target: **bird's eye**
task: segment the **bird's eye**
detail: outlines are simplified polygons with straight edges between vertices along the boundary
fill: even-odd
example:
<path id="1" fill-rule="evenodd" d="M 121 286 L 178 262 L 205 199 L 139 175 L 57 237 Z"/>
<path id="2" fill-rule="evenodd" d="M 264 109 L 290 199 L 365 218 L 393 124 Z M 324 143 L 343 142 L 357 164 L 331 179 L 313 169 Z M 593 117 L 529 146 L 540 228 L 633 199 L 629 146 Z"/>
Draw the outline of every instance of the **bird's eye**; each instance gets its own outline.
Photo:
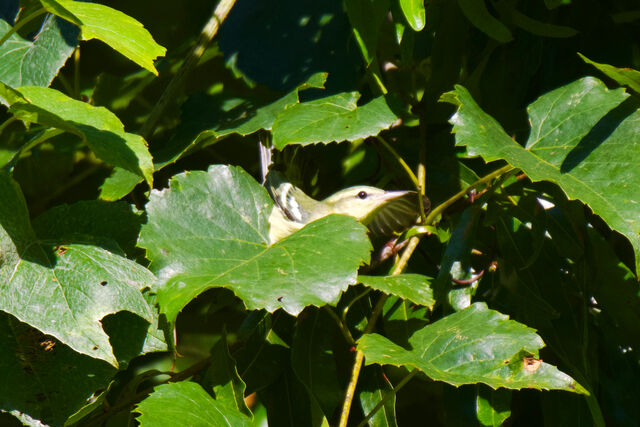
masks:
<path id="1" fill-rule="evenodd" d="M 365 199 L 367 197 L 367 193 L 364 191 L 360 191 L 357 195 L 357 197 L 361 199 Z"/>

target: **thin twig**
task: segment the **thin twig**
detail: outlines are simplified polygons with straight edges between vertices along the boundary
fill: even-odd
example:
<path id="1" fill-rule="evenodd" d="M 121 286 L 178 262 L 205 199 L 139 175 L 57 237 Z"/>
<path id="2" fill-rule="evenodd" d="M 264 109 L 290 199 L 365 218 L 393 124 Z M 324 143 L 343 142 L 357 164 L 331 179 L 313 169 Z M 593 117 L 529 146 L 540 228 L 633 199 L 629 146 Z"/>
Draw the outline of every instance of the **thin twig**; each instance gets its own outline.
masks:
<path id="1" fill-rule="evenodd" d="M 425 225 L 430 225 L 438 216 L 442 212 L 462 197 L 466 195 L 468 191 L 492 180 L 515 169 L 511 166 L 507 165 L 485 176 L 458 193 L 433 210 L 427 217 L 425 221 Z M 349 415 L 351 405 L 353 400 L 358 379 L 364 360 L 364 353 L 358 349 L 352 371 L 351 378 L 348 385 L 340 419 L 339 427 L 346 427 Z M 393 270 L 392 275 L 398 275 L 405 269 L 409 259 L 419 243 L 419 236 L 412 236 L 407 247 Z M 385 402 L 419 372 L 415 369 L 400 381 L 393 391 L 384 396 L 381 400 L 359 425 L 362 426 L 383 406 Z M 381 297 L 377 303 L 365 329 L 364 334 L 371 333 L 388 297 L 386 295 Z M 421 181 L 418 188 L 424 187 L 424 170 L 419 171 Z"/>
<path id="2" fill-rule="evenodd" d="M 421 188 L 420 182 L 418 178 L 404 160 L 395 150 L 388 142 L 378 135 L 376 138 L 391 154 L 394 158 L 402 167 L 410 178 L 416 189 L 419 193 Z"/>
<path id="3" fill-rule="evenodd" d="M 146 141 L 151 136 L 156 125 L 169 103 L 177 97 L 178 92 L 190 72 L 197 64 L 207 47 L 218 31 L 220 26 L 227 16 L 234 4 L 236 0 L 220 0 L 208 22 L 204 27 L 198 41 L 164 91 L 159 100 L 141 128 L 139 133 Z"/>
<path id="4" fill-rule="evenodd" d="M 362 298 L 369 294 L 371 292 L 372 288 L 368 288 L 360 294 L 358 295 L 346 305 L 342 312 L 342 321 L 346 323 L 346 318 L 351 307 L 358 301 Z"/>
<path id="5" fill-rule="evenodd" d="M 516 169 L 512 165 L 507 165 L 481 178 L 457 193 L 453 196 L 432 210 L 426 218 L 425 225 L 431 225 L 436 218 L 449 207 L 467 194 L 471 190 L 489 182 L 497 177 Z"/>
<path id="6" fill-rule="evenodd" d="M 328 306 L 324 306 L 325 311 L 335 320 L 345 339 L 349 345 L 354 346 L 356 345 L 355 341 L 351 333 L 348 328 L 339 316 L 335 313 L 331 307 L 327 305 Z"/>
<path id="7" fill-rule="evenodd" d="M 358 380 L 364 360 L 364 354 L 361 350 L 357 350 L 350 380 L 346 390 L 339 425 L 341 427 L 346 427 Z M 419 243 L 420 238 L 414 235 L 410 240 L 399 261 L 394 267 L 392 274 L 393 276 L 401 274 L 406 267 L 411 256 Z M 388 295 L 383 295 L 378 301 L 366 326 L 363 335 L 368 334 L 372 332 L 388 298 Z"/>

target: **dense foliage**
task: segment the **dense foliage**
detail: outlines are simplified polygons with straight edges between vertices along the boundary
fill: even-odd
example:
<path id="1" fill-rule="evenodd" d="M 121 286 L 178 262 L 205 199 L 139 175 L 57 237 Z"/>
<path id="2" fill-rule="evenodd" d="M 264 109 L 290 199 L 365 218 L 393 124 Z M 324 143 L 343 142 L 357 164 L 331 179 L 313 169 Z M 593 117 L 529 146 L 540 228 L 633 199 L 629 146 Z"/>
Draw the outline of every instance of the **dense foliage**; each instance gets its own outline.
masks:
<path id="1" fill-rule="evenodd" d="M 9 0 L 0 7 L 0 295 L 0 424 L 5 425 L 279 426 L 538 425 L 640 425 L 640 369 L 640 99 L 639 8 L 633 1 L 402 0 L 254 1 L 110 1 L 108 5 L 68 0 Z M 268 240 L 273 202 L 262 182 L 258 143 L 273 144 L 275 167 L 317 200 L 355 184 L 414 190 L 430 199 L 431 209 L 417 209 L 416 225 L 391 240 L 371 236 L 364 225 L 345 215 L 327 215 L 276 243 Z"/>

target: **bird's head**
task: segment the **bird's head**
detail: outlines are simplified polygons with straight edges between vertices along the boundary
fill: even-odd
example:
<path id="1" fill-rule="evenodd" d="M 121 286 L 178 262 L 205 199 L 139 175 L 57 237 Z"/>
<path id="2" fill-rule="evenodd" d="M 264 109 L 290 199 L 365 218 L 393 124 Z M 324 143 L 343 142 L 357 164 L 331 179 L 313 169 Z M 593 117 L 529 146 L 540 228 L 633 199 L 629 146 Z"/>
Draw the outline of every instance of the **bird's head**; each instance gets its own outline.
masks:
<path id="1" fill-rule="evenodd" d="M 403 196 L 410 193 L 409 191 L 386 191 L 375 187 L 365 186 L 355 186 L 337 192 L 326 199 L 322 201 L 330 207 L 332 213 L 348 215 L 361 222 L 366 223 L 376 211 L 389 201 Z"/>

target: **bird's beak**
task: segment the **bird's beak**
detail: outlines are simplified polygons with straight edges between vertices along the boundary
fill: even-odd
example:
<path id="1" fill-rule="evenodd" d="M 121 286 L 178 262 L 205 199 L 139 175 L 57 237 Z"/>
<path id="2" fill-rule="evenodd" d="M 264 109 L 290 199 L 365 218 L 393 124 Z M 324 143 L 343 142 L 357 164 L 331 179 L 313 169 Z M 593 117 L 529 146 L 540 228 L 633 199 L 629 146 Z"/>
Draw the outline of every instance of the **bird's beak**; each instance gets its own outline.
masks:
<path id="1" fill-rule="evenodd" d="M 380 195 L 380 200 L 387 201 L 388 201 L 402 197 L 408 194 L 414 193 L 416 192 L 410 191 L 386 191 L 386 192 Z"/>

